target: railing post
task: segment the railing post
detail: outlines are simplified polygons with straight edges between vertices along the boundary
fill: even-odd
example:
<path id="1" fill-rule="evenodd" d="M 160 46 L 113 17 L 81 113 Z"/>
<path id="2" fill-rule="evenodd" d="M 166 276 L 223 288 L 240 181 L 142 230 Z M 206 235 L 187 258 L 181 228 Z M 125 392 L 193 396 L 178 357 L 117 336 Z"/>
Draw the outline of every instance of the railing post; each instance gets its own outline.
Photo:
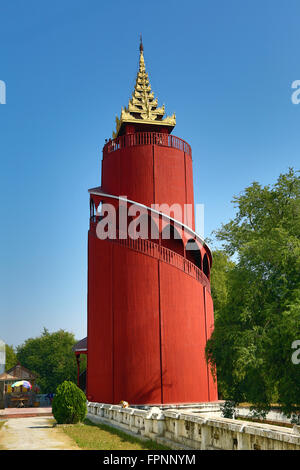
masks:
<path id="1" fill-rule="evenodd" d="M 104 145 L 103 150 L 103 155 L 106 155 L 119 149 L 126 147 L 134 146 L 139 145 L 149 145 L 151 144 L 162 145 L 178 149 L 192 156 L 191 149 L 190 145 L 183 140 L 175 136 L 168 134 L 156 132 L 138 132 L 133 134 L 127 134 L 120 136 L 115 139 L 111 140 L 111 139 Z"/>

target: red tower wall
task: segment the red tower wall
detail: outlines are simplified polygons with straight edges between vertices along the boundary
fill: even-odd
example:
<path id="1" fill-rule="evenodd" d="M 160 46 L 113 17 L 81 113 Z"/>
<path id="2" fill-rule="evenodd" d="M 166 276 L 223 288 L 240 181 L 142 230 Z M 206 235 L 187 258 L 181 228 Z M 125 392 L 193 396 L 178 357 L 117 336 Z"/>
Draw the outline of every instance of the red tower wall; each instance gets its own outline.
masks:
<path id="1" fill-rule="evenodd" d="M 165 403 L 182 403 L 208 401 L 207 369 L 204 355 L 205 341 L 205 315 L 203 299 L 203 287 L 198 281 L 191 279 L 188 275 L 165 263 L 161 263 L 161 311 L 163 328 L 162 333 L 162 341 L 163 359 L 162 363 L 163 379 L 163 398 Z"/>
<path id="2" fill-rule="evenodd" d="M 187 224 L 194 230 L 193 172 L 192 171 L 192 161 L 191 156 L 180 150 L 172 148 L 155 145 L 139 145 L 141 146 L 126 147 L 115 151 L 104 156 L 102 163 L 102 189 L 109 194 L 125 196 L 130 200 L 138 202 L 147 206 L 154 204 L 180 204 L 183 209 L 185 204 L 192 204 L 192 216 L 187 220 Z"/>
<path id="3" fill-rule="evenodd" d="M 112 252 L 112 245 L 107 243 L 105 249 L 101 249 L 103 244 L 94 236 L 89 233 L 88 242 L 88 350 L 87 389 L 94 396 L 96 391 L 101 393 L 101 398 L 103 402 L 111 403 L 113 395 L 112 366 L 113 368 L 113 334 L 112 311 L 112 266 L 111 262 Z"/>
<path id="4" fill-rule="evenodd" d="M 210 293 L 209 279 L 190 260 L 195 258 L 183 248 L 191 237 L 195 239 L 201 255 L 201 267 L 205 253 L 211 263 L 211 255 L 207 246 L 201 244 L 191 231 L 185 231 L 177 224 L 176 229 L 182 237 L 182 241 L 162 240 L 162 229 L 172 221 L 160 217 L 159 227 L 160 237 L 156 244 L 146 241 L 142 246 L 119 240 L 99 240 L 96 235 L 96 224 L 94 218 L 89 232 L 88 257 L 88 347 L 87 394 L 89 400 L 117 404 L 121 399 L 133 404 L 187 403 L 217 400 L 217 388 L 205 360 L 205 345 L 213 330 L 213 305 Z M 109 153 L 105 151 L 102 163 L 102 186 L 91 197 L 97 206 L 101 200 L 111 201 L 117 204 L 117 200 L 107 195 L 123 196 L 149 207 L 153 204 L 192 204 L 192 213 L 186 224 L 194 230 L 193 178 L 192 161 L 189 153 L 179 149 L 160 145 L 150 144 L 122 147 Z"/>
<path id="5" fill-rule="evenodd" d="M 121 400 L 126 400 L 133 404 L 188 403 L 213 400 L 217 399 L 216 388 L 206 364 L 204 352 L 207 334 L 212 318 L 212 309 L 205 309 L 204 295 L 210 300 L 210 295 L 200 282 L 174 266 L 113 242 L 100 240 L 91 232 L 89 236 L 89 319 L 88 342 L 88 396 L 91 401 L 117 403 Z"/>
<path id="6" fill-rule="evenodd" d="M 205 291 L 205 299 L 206 321 L 206 341 L 210 338 L 214 328 L 214 322 L 213 301 L 211 295 L 208 291 Z M 217 384 L 215 380 L 214 382 L 212 375 L 210 371 L 208 371 L 209 387 L 210 393 L 209 398 L 210 402 L 218 399 Z"/>

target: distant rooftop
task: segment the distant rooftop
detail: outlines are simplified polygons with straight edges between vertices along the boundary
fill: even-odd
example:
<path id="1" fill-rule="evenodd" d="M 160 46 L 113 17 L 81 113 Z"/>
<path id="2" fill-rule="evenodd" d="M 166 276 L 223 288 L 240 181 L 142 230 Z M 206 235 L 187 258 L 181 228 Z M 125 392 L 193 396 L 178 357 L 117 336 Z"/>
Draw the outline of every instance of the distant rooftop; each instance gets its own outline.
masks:
<path id="1" fill-rule="evenodd" d="M 79 351 L 87 351 L 87 337 L 85 337 L 75 344 L 72 349 L 74 352 Z"/>

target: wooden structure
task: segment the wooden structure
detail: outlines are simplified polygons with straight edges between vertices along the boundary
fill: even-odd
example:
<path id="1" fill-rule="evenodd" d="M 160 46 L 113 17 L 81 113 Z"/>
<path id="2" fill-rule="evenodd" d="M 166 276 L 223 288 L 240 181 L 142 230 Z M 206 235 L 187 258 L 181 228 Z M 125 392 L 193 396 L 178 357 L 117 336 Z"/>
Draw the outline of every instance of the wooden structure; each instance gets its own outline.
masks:
<path id="1" fill-rule="evenodd" d="M 37 378 L 35 374 L 25 367 L 19 363 L 7 371 L 7 374 L 9 374 L 13 376 L 18 380 L 26 380 L 30 382 L 32 386 L 34 385 Z"/>
<path id="2" fill-rule="evenodd" d="M 81 355 L 87 355 L 88 352 L 87 347 L 87 337 L 85 337 L 74 345 L 72 349 L 75 354 L 76 358 L 77 366 L 77 383 L 78 387 L 85 391 L 86 391 L 86 371 L 85 371 L 80 374 L 80 367 Z"/>
<path id="3" fill-rule="evenodd" d="M 211 252 L 207 244 L 195 231 L 192 155 L 191 146 L 180 138 L 170 134 L 176 123 L 175 114 L 165 117 L 165 106 L 159 107 L 151 88 L 145 66 L 143 46 L 141 42 L 138 72 L 132 98 L 116 120 L 116 130 L 103 149 L 101 186 L 90 189 L 90 224 L 88 236 L 88 330 L 87 397 L 89 401 L 117 404 L 123 399 L 134 405 L 208 402 L 218 400 L 217 387 L 205 359 L 205 346 L 213 330 L 214 318 L 210 286 Z M 111 207 L 113 208 L 111 220 L 115 219 L 115 230 L 108 225 L 108 237 L 102 231 Z M 147 222 L 148 228 L 146 235 L 137 232 L 142 220 Z M 203 164 L 204 177 L 208 177 L 207 167 Z M 132 227 L 136 230 L 133 237 L 129 234 Z M 180 214 L 174 216 L 174 205 Z"/>
<path id="4" fill-rule="evenodd" d="M 18 363 L 17 365 L 10 369 L 4 374 L 3 373 L 5 384 L 5 403 L 6 407 L 20 407 L 33 406 L 35 402 L 35 398 L 34 387 L 37 376 L 32 372 L 28 369 Z M 22 381 L 20 380 L 25 380 L 31 383 L 33 389 L 28 389 L 21 387 L 11 388 L 12 384 L 17 381 Z"/>

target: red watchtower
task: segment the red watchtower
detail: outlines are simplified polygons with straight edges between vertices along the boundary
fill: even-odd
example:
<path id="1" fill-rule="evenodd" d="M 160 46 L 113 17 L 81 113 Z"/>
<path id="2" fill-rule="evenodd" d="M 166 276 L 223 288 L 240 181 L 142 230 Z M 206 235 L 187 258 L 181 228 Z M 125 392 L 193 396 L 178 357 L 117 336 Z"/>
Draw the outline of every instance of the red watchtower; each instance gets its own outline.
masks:
<path id="1" fill-rule="evenodd" d="M 210 292 L 210 279 L 211 253 L 204 241 L 195 233 L 192 158 L 190 146 L 183 140 L 170 134 L 176 124 L 175 115 L 166 118 L 164 106 L 159 107 L 151 88 L 146 71 L 141 41 L 139 67 L 135 88 L 127 108 L 122 109 L 113 138 L 106 143 L 103 149 L 101 186 L 90 190 L 90 228 L 88 236 L 88 347 L 87 396 L 90 401 L 117 403 L 124 399 L 131 404 L 154 404 L 191 403 L 217 400 L 217 388 L 205 360 L 205 346 L 213 328 L 213 304 Z M 116 227 L 112 236 L 107 226 L 109 238 L 99 237 L 98 227 L 106 220 L 108 203 L 116 212 Z M 134 236 L 126 235 L 131 226 L 135 227 Z M 141 230 L 142 221 L 148 230 Z"/>

